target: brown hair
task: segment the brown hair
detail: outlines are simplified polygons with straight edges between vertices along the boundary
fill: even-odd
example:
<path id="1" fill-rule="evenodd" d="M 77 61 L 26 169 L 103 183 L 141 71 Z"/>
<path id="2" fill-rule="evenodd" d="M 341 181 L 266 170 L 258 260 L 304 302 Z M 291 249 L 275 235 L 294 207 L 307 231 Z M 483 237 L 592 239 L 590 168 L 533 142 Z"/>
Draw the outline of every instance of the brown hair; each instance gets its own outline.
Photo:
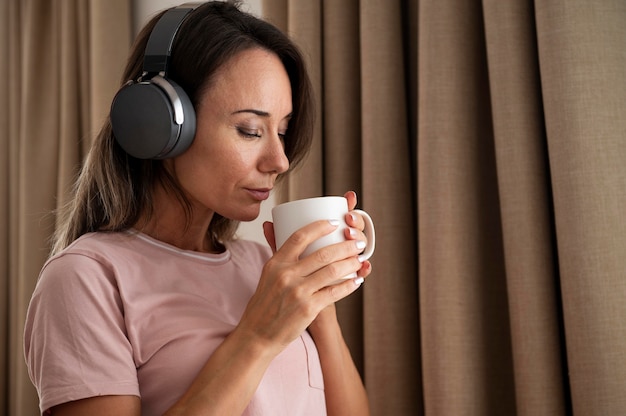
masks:
<path id="1" fill-rule="evenodd" d="M 276 54 L 284 65 L 291 83 L 293 113 L 285 140 L 285 152 L 292 170 L 301 162 L 311 145 L 314 121 L 314 107 L 310 82 L 301 53 L 295 44 L 276 27 L 239 9 L 237 1 L 212 1 L 200 6 L 189 15 L 179 29 L 174 42 L 167 76 L 185 90 L 192 103 L 196 105 L 218 69 L 239 52 L 253 48 L 263 48 Z M 95 231 L 121 231 L 131 228 L 144 216 L 149 218 L 154 211 L 153 200 L 154 184 L 159 183 L 174 194 L 184 208 L 189 223 L 191 214 L 190 203 L 175 177 L 168 172 L 161 160 L 141 160 L 126 154 L 116 141 L 108 119 L 97 136 L 84 164 L 75 187 L 75 195 L 68 205 L 59 210 L 58 226 L 54 236 L 52 254 L 58 253 L 83 234 Z M 162 13 L 153 18 L 141 31 L 132 48 L 122 81 L 135 80 L 141 76 L 145 48 L 151 32 Z M 233 238 L 238 222 L 223 217 L 216 213 L 209 227 L 210 236 L 216 244 Z"/>

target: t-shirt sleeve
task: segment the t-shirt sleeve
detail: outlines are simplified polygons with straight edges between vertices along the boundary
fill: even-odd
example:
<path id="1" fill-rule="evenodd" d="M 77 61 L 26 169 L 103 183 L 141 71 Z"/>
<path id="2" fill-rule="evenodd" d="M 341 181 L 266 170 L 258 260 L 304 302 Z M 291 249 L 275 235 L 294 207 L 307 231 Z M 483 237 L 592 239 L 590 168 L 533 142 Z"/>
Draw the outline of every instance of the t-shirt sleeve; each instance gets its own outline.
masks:
<path id="1" fill-rule="evenodd" d="M 88 256 L 72 253 L 67 253 L 49 261 L 43 269 L 30 303 L 25 326 L 24 349 L 30 376 L 39 394 L 41 412 L 61 403 L 103 395 L 139 395 L 136 366 L 133 357 L 133 350 L 126 333 L 123 308 L 113 269 Z"/>

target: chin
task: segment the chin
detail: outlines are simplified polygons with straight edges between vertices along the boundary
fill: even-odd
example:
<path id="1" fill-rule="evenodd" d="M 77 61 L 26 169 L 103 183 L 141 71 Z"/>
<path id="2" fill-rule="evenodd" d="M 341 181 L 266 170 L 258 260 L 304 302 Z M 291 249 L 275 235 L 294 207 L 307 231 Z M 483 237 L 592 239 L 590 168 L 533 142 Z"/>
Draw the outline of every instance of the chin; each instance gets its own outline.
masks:
<path id="1" fill-rule="evenodd" d="M 257 219 L 258 217 L 258 215 L 254 217 L 242 217 L 234 219 L 235 221 L 244 222 L 251 222 Z"/>
<path id="2" fill-rule="evenodd" d="M 236 221 L 245 222 L 250 222 L 255 220 L 259 217 L 260 211 L 260 206 L 257 205 L 255 209 L 247 208 L 249 209 L 241 210 L 235 215 L 230 215 L 226 216 L 226 217 Z"/>

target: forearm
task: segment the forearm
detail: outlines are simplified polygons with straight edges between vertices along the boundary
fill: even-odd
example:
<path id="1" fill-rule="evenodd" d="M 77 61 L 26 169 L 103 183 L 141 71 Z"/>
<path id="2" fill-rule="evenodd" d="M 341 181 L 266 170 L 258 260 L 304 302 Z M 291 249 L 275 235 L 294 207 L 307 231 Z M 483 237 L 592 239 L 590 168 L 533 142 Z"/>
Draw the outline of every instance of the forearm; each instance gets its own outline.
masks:
<path id="1" fill-rule="evenodd" d="M 360 376 L 338 325 L 335 320 L 335 324 L 326 324 L 322 329 L 318 326 L 310 330 L 316 344 L 320 358 L 324 379 L 325 393 L 328 416 L 343 415 L 353 415 L 366 416 L 370 414 L 367 395 Z"/>
<path id="2" fill-rule="evenodd" d="M 273 359 L 280 352 L 275 347 L 252 341 L 248 336 L 235 329 L 212 355 L 187 391 L 181 398 L 166 414 L 167 416 L 180 415 L 239 415 L 244 411 L 255 392 L 265 372 Z"/>

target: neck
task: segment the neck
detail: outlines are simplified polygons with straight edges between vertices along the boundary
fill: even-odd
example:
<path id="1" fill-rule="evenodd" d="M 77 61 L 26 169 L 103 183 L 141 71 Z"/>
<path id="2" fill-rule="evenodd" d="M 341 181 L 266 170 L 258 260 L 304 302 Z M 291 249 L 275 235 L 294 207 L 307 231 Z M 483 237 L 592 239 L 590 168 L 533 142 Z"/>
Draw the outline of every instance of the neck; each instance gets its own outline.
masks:
<path id="1" fill-rule="evenodd" d="M 206 209 L 193 206 L 190 213 L 186 211 L 178 200 L 160 186 L 156 186 L 153 196 L 154 211 L 149 218 L 145 215 L 134 225 L 136 229 L 156 239 L 185 250 L 213 253 L 223 252 L 223 247 L 213 241 L 209 232 L 209 226 L 214 214 L 213 212 Z M 188 222 L 188 214 L 192 215 Z"/>

